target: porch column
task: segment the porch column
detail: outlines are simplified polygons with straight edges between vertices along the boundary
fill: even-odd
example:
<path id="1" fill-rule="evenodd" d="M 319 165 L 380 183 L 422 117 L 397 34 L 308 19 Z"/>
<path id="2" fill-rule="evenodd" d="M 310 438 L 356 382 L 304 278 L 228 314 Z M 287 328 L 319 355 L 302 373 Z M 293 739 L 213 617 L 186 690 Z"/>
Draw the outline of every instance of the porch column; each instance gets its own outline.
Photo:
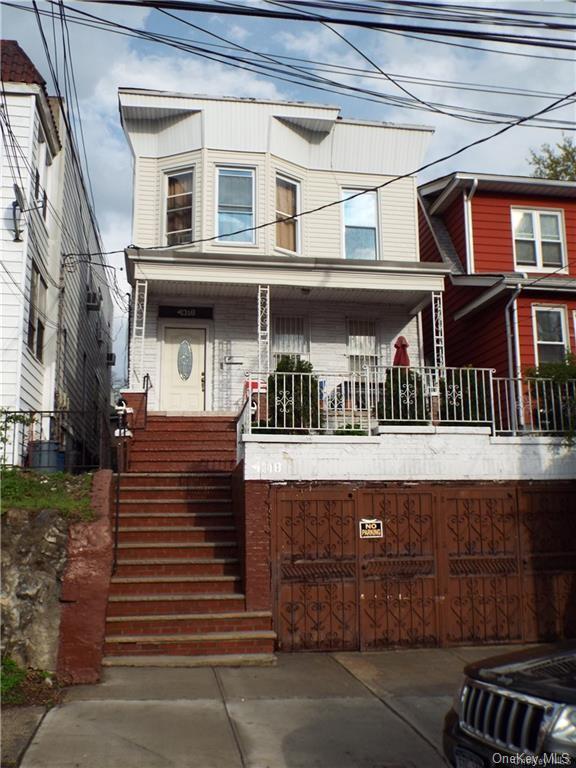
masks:
<path id="1" fill-rule="evenodd" d="M 270 368 L 270 290 L 268 285 L 258 285 L 258 373 L 269 372 Z"/>
<path id="2" fill-rule="evenodd" d="M 444 331 L 443 308 L 443 296 L 441 292 L 433 292 L 432 297 L 433 344 L 434 346 L 434 367 L 441 368 L 445 367 L 445 342 Z"/>
<path id="3" fill-rule="evenodd" d="M 134 291 L 131 342 L 129 355 L 130 359 L 129 376 L 129 384 L 130 390 L 137 390 L 143 387 L 143 379 L 146 372 L 144 370 L 144 355 L 145 329 L 147 305 L 147 289 L 148 285 L 146 280 L 137 280 Z"/>

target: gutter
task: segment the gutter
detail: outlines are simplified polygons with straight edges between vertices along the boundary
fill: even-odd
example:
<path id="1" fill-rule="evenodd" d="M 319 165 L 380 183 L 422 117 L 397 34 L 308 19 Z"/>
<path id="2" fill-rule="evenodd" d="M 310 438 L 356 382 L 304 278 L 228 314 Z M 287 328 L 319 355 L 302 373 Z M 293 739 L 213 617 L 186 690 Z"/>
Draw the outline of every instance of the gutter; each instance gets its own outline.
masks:
<path id="1" fill-rule="evenodd" d="M 474 249 L 473 240 L 472 217 L 472 207 L 471 202 L 477 190 L 479 182 L 478 178 L 474 178 L 471 188 L 468 192 L 463 191 L 464 203 L 464 218 L 465 228 L 466 250 L 466 265 L 468 274 L 474 273 Z"/>
<path id="2" fill-rule="evenodd" d="M 505 306 L 504 311 L 506 327 L 508 367 L 508 375 L 510 379 L 518 378 L 519 374 L 519 363 L 516 352 L 517 348 L 517 311 L 516 300 L 522 289 L 521 283 L 516 286 L 515 290 Z M 510 313 L 512 308 L 514 319 L 514 326 L 512 330 L 512 321 Z"/>

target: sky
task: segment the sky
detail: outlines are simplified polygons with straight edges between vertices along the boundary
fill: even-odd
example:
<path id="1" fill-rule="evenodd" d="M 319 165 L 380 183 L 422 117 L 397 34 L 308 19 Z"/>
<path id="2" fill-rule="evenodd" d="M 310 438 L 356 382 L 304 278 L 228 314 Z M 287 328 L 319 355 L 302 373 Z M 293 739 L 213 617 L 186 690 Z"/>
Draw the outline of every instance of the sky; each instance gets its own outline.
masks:
<path id="1" fill-rule="evenodd" d="M 201 94 L 296 100 L 339 105 L 343 116 L 372 120 L 433 126 L 435 131 L 425 162 L 429 162 L 496 130 L 498 126 L 477 124 L 434 112 L 410 110 L 394 105 L 364 101 L 239 70 L 168 47 L 69 23 L 70 43 L 92 188 L 105 250 L 119 250 L 131 243 L 132 159 L 119 121 L 117 88 L 134 87 Z M 395 76 L 400 75 L 503 86 L 540 91 L 542 95 L 520 97 L 454 90 L 442 85 L 402 83 L 422 100 L 518 114 L 531 114 L 563 94 L 576 90 L 576 60 L 572 52 L 470 41 L 452 40 L 495 50 L 473 50 L 417 40 L 395 34 L 338 26 L 338 30 L 381 70 Z M 128 26 L 200 41 L 218 43 L 208 32 L 269 55 L 313 59 L 379 72 L 330 29 L 311 22 L 254 20 L 243 17 L 179 12 L 179 17 L 208 31 L 202 32 L 155 10 L 97 4 L 86 1 L 67 5 Z M 546 142 L 553 145 L 563 137 L 561 131 L 532 127 L 515 127 L 502 136 L 432 168 L 418 178 L 423 182 L 454 171 L 530 175 L 529 152 Z M 8 0 L 1 8 L 1 37 L 18 41 L 47 81 L 49 92 L 55 92 L 30 0 Z M 339 80 L 400 96 L 405 94 L 383 77 L 338 76 Z M 499 9 L 528 7 L 562 13 L 575 11 L 571 2 L 524 2 L 490 2 Z M 60 26 L 44 16 L 44 29 L 52 55 L 59 47 Z M 574 103 L 552 113 L 557 120 L 576 120 Z M 507 55 L 501 51 L 552 56 L 555 60 Z M 124 323 L 118 310 L 114 333 L 122 340 Z M 122 254 L 111 254 L 108 261 L 120 269 L 123 265 Z M 40 11 L 52 8 L 45 0 L 37 0 Z M 9 2 L 18 2 L 24 9 L 9 7 Z M 416 24 L 405 18 L 394 21 Z M 125 284 L 119 271 L 119 283 Z"/>

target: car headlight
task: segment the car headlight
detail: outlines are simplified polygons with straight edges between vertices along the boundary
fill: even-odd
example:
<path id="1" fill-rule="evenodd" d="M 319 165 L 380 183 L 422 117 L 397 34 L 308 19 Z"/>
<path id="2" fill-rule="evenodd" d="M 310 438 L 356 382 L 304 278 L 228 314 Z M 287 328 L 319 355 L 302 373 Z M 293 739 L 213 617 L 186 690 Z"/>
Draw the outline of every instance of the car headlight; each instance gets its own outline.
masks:
<path id="1" fill-rule="evenodd" d="M 576 707 L 572 706 L 565 706 L 561 711 L 552 728 L 551 737 L 560 742 L 571 745 L 576 745 Z"/>

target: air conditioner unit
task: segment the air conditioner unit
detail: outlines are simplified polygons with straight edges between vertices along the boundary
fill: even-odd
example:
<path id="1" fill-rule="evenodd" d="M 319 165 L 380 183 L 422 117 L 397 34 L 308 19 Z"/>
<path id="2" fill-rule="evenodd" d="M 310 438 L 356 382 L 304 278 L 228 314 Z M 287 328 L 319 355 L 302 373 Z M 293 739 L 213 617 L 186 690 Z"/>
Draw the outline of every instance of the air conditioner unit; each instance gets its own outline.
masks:
<path id="1" fill-rule="evenodd" d="M 88 291 L 87 294 L 86 305 L 88 310 L 94 310 L 96 311 L 100 309 L 101 301 L 101 297 L 98 292 L 92 291 Z"/>
<path id="2" fill-rule="evenodd" d="M 106 358 L 106 362 L 107 366 L 114 366 L 116 362 L 116 357 L 115 353 L 111 352 L 108 352 Z"/>

